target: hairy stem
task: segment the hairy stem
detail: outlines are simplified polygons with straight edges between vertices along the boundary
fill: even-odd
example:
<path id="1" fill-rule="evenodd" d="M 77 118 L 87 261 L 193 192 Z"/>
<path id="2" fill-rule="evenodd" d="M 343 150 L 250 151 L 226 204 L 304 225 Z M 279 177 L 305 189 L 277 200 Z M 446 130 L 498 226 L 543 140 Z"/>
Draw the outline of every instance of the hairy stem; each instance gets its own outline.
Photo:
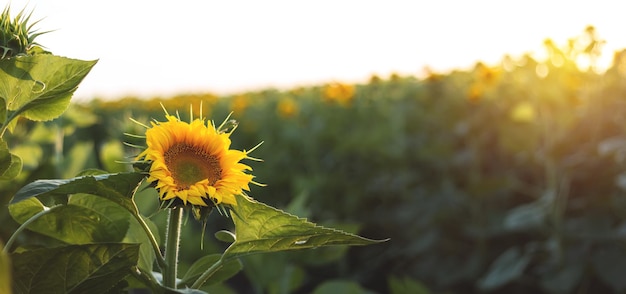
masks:
<path id="1" fill-rule="evenodd" d="M 166 238 L 165 257 L 166 268 L 163 271 L 163 280 L 164 286 L 176 289 L 176 285 L 177 269 L 180 238 L 183 210 L 182 208 L 177 207 L 169 210 L 169 219 Z"/>

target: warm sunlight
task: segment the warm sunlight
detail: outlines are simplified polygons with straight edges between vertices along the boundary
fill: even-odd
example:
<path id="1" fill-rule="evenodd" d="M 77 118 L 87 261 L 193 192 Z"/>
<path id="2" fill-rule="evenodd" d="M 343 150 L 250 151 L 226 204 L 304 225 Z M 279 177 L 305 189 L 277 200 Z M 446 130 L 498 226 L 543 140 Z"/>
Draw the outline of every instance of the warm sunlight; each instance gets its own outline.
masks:
<path id="1" fill-rule="evenodd" d="M 498 63 L 505 54 L 520 56 L 525 53 L 543 54 L 543 39 L 552 38 L 557 45 L 565 45 L 568 38 L 578 36 L 588 24 L 596 26 L 600 38 L 607 41 L 598 64 L 603 67 L 610 63 L 614 50 L 626 47 L 626 37 L 621 31 L 623 21 L 618 9 L 607 9 L 615 4 L 608 1 L 595 2 L 592 6 L 582 1 L 522 1 L 517 3 L 497 1 L 384 1 L 318 1 L 311 3 L 280 1 L 194 2 L 112 1 L 93 3 L 68 0 L 54 1 L 12 0 L 12 10 L 26 6 L 34 9 L 34 18 L 44 18 L 38 25 L 56 30 L 40 37 L 40 43 L 59 55 L 102 60 L 76 94 L 83 99 L 91 96 L 150 95 L 172 94 L 181 91 L 209 91 L 219 93 L 230 93 L 272 86 L 283 88 L 332 81 L 363 82 L 372 74 L 386 76 L 394 72 L 418 76 L 424 66 L 440 71 L 471 67 L 475 62 Z"/>
<path id="2" fill-rule="evenodd" d="M 322 294 L 421 293 L 498 294 L 521 293 L 626 293 L 626 37 L 622 9 L 607 0 L 594 1 L 420 1 L 318 0 L 148 1 L 14 0 L 0 14 L 0 294 L 34 293 L 307 293 Z"/>

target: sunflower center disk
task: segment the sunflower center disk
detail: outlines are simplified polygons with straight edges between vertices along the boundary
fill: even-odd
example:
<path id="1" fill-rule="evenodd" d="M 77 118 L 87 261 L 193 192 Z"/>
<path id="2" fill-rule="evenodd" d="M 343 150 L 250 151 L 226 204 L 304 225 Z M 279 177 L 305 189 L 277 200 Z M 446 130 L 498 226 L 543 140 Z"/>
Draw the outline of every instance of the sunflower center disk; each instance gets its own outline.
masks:
<path id="1" fill-rule="evenodd" d="M 221 170 L 218 159 L 214 156 L 205 153 L 201 148 L 184 144 L 178 144 L 169 148 L 164 154 L 165 163 L 170 171 L 175 182 L 179 189 L 187 189 L 191 186 L 200 181 L 207 179 L 210 185 L 214 185 L 221 176 Z"/>

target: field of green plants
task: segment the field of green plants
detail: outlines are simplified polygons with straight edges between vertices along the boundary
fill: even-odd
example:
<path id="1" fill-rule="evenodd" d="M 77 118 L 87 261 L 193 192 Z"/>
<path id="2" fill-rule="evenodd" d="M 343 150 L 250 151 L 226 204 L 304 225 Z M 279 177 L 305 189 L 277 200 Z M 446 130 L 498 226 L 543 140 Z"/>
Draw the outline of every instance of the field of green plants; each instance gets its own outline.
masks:
<path id="1" fill-rule="evenodd" d="M 222 97 L 202 93 L 144 99 L 129 97 L 106 101 L 96 99 L 83 103 L 73 103 L 61 117 L 48 122 L 19 121 L 12 132 L 3 134 L 10 150 L 23 159 L 23 171 L 13 181 L 0 181 L 0 240 L 7 240 L 19 225 L 8 214 L 7 205 L 17 190 L 36 179 L 71 178 L 87 168 L 118 172 L 133 170 L 131 165 L 120 163 L 137 155 L 137 150 L 123 143 L 141 144 L 123 133 L 140 134 L 145 129 L 131 121 L 163 120 L 163 106 L 186 121 L 191 104 L 196 116 L 202 104 L 203 115 L 219 123 L 231 113 L 240 125 L 231 137 L 234 149 L 249 149 L 264 142 L 253 154 L 264 161 L 251 163 L 255 180 L 268 186 L 252 186 L 249 194 L 255 199 L 316 222 L 370 238 L 391 240 L 366 247 L 331 247 L 242 257 L 243 270 L 231 279 L 211 286 L 211 293 L 621 293 L 626 291 L 626 70 L 626 50 L 615 54 L 612 66 L 601 73 L 593 69 L 601 44 L 591 27 L 564 47 L 546 40 L 547 60 L 536 60 L 529 56 L 505 56 L 499 65 L 478 64 L 472 69 L 441 73 L 431 72 L 424 79 L 408 76 L 373 77 L 365 84 L 334 83 L 283 90 L 270 89 Z M 203 227 L 189 216 L 182 230 L 181 273 L 200 257 L 228 247 L 211 233 L 232 227 L 230 220 L 213 211 L 201 240 Z M 167 216 L 158 210 L 158 198 L 153 190 L 143 190 L 135 196 L 142 213 L 150 217 L 164 239 Z M 32 244 L 50 242 L 48 237 L 27 231 L 21 236 Z M 591 67 L 580 69 L 574 61 L 586 58 Z"/>

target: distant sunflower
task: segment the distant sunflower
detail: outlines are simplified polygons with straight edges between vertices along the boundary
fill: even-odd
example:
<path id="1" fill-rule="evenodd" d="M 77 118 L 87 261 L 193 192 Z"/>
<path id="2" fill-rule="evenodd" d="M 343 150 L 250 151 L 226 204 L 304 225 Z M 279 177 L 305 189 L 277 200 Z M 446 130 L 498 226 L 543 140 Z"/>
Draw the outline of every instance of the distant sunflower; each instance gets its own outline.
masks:
<path id="1" fill-rule="evenodd" d="M 324 99 L 329 102 L 336 102 L 345 106 L 349 104 L 354 97 L 355 91 L 355 87 L 351 85 L 336 83 L 327 85 L 324 89 Z"/>
<path id="2" fill-rule="evenodd" d="M 152 183 L 157 190 L 162 201 L 179 199 L 186 205 L 206 206 L 210 203 L 237 205 L 234 195 L 241 194 L 243 190 L 249 191 L 249 183 L 255 183 L 252 175 L 245 173 L 252 170 L 248 165 L 239 162 L 244 159 L 255 159 L 247 155 L 254 149 L 247 151 L 231 150 L 229 136 L 235 130 L 236 124 L 228 131 L 223 129 L 227 122 L 216 128 L 211 122 L 207 122 L 201 117 L 186 123 L 175 116 L 169 115 L 166 110 L 166 122 L 152 122 L 145 134 L 147 148 L 137 156 L 137 160 L 146 162 L 150 164 L 148 181 Z"/>
<path id="3" fill-rule="evenodd" d="M 279 115 L 285 118 L 288 118 L 294 116 L 298 112 L 298 108 L 295 102 L 291 98 L 287 98 L 280 101 L 277 106 L 277 111 Z"/>

